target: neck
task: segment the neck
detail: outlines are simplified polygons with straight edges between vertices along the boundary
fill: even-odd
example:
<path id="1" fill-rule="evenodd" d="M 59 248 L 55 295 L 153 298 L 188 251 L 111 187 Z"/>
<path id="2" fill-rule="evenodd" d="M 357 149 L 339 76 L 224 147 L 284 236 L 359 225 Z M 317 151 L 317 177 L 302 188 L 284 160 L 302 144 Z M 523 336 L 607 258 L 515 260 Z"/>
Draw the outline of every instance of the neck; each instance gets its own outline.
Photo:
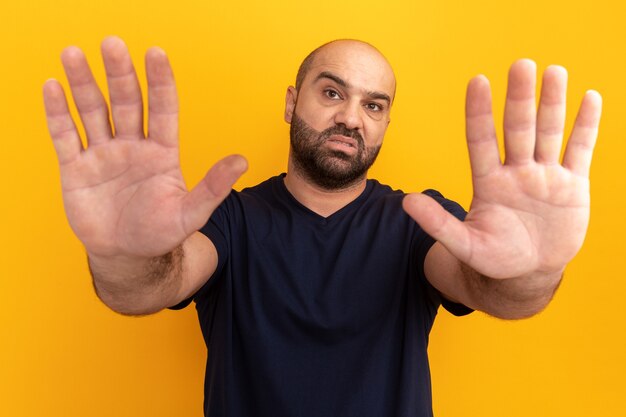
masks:
<path id="1" fill-rule="evenodd" d="M 366 186 L 366 179 L 364 178 L 353 184 L 345 188 L 334 190 L 328 190 L 320 187 L 312 182 L 307 178 L 296 170 L 290 160 L 288 164 L 288 172 L 284 180 L 285 186 L 295 199 L 310 210 L 323 217 L 328 217 L 356 199 L 364 190 Z"/>

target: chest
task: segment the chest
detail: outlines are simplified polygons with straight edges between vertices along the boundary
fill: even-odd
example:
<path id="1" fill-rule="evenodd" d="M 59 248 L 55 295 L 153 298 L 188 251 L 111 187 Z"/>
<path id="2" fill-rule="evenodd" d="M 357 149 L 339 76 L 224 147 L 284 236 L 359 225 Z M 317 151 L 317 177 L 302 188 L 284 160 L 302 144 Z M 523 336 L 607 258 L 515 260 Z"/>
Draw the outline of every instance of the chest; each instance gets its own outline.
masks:
<path id="1" fill-rule="evenodd" d="M 398 217 L 401 213 L 383 208 L 376 210 L 369 209 L 365 214 L 358 211 L 339 217 L 325 219 L 291 211 L 274 210 L 263 212 L 258 210 L 245 216 L 246 224 L 241 225 L 244 237 L 230 255 L 232 295 L 240 316 L 267 317 L 269 322 L 296 328 L 318 328 L 330 333 L 357 332 L 384 317 L 395 316 L 404 305 L 410 281 L 417 279 L 414 257 L 415 228 Z"/>

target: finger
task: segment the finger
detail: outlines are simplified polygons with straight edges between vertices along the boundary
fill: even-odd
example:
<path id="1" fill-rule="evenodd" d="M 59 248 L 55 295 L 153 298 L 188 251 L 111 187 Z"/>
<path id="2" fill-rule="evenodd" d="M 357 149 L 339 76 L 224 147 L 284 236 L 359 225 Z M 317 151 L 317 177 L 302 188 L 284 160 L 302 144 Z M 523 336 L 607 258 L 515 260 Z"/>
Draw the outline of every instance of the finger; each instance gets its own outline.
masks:
<path id="1" fill-rule="evenodd" d="M 565 120 L 566 108 L 567 71 L 563 67 L 557 66 L 550 66 L 545 71 L 543 77 L 542 87 L 537 119 L 536 139 L 535 152 L 534 157 L 537 162 L 549 164 L 557 164 L 559 160 L 562 142 Z"/>
<path id="2" fill-rule="evenodd" d="M 183 223 L 185 232 L 189 234 L 200 229 L 206 222 L 213 212 L 223 200 L 227 197 L 236 181 L 247 169 L 247 162 L 243 157 L 236 155 L 231 155 L 221 160 L 212 167 L 202 181 L 187 194 L 184 202 L 185 206 L 183 210 L 184 216 Z"/>
<path id="3" fill-rule="evenodd" d="M 58 159 L 60 166 L 70 162 L 79 156 L 83 148 L 80 138 L 73 120 L 70 114 L 66 98 L 63 90 L 60 84 L 55 80 L 48 80 L 43 87 L 43 96 L 48 128 Z"/>
<path id="4" fill-rule="evenodd" d="M 534 157 L 536 114 L 535 94 L 536 82 L 536 66 L 534 62 L 525 58 L 514 63 L 511 67 L 509 73 L 507 94 L 504 117 L 505 164 L 527 163 Z"/>
<path id="5" fill-rule="evenodd" d="M 172 71 L 167 57 L 164 51 L 159 48 L 151 48 L 146 55 L 146 68 L 148 83 L 149 117 L 148 132 L 149 138 L 156 140 L 164 145 L 173 147 L 178 145 L 178 101 L 175 83 Z"/>
<path id="6" fill-rule="evenodd" d="M 68 47 L 63 52 L 61 57 L 75 102 L 86 132 L 89 145 L 93 145 L 104 142 L 111 138 L 111 128 L 108 113 L 108 108 L 100 90 L 94 79 L 83 52 L 78 47 Z"/>
<path id="7" fill-rule="evenodd" d="M 485 76 L 477 76 L 471 80 L 467 87 L 466 104 L 466 134 L 469 154 L 472 172 L 473 177 L 480 177 L 488 174 L 501 165 L 495 129 L 493 121 L 491 94 L 489 82 Z"/>
<path id="8" fill-rule="evenodd" d="M 468 262 L 470 259 L 470 250 L 468 233 L 464 223 L 459 220 L 447 211 L 434 199 L 424 194 L 418 193 L 406 195 L 403 201 L 403 208 L 419 225 L 427 234 L 444 245 L 453 255 L 463 262 Z"/>
<path id="9" fill-rule="evenodd" d="M 598 92 L 590 90 L 586 93 L 579 110 L 572 133 L 568 142 L 564 156 L 563 163 L 564 167 L 579 175 L 587 177 L 589 173 L 593 151 L 596 142 L 602 107 L 602 98 Z"/>
<path id="10" fill-rule="evenodd" d="M 103 59 L 107 75 L 111 105 L 111 111 L 116 137 L 126 137 L 143 138 L 143 113 L 142 96 L 136 73 L 126 46 L 120 38 L 110 37 L 104 40 L 101 47 Z"/>

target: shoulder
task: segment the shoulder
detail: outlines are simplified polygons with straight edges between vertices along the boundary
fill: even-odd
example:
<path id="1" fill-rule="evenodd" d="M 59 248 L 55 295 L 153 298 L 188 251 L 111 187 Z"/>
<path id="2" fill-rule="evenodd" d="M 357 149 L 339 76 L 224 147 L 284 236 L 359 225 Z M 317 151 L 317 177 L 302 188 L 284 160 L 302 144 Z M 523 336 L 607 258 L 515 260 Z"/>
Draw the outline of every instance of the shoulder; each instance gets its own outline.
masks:
<path id="1" fill-rule="evenodd" d="M 254 195 L 261 195 L 271 193 L 275 190 L 276 187 L 282 183 L 285 176 L 284 172 L 283 174 L 276 175 L 269 178 L 256 185 L 242 189 L 239 193 L 241 194 Z"/>
<path id="2" fill-rule="evenodd" d="M 375 179 L 368 179 L 366 193 L 368 194 L 366 199 L 372 202 L 377 202 L 385 204 L 401 204 L 402 201 L 407 194 L 402 190 L 396 189 L 389 185 L 381 183 Z M 460 207 L 455 201 L 445 198 L 441 192 L 433 189 L 427 189 L 421 192 L 429 196 L 434 199 L 447 209 L 450 211 L 451 209 L 455 210 Z"/>
<path id="3" fill-rule="evenodd" d="M 368 179 L 366 189 L 364 193 L 366 194 L 366 200 L 370 202 L 375 202 L 389 204 L 400 204 L 406 194 L 401 190 L 393 188 L 389 185 L 380 183 L 377 179 Z"/>
<path id="4" fill-rule="evenodd" d="M 463 207 L 455 201 L 445 198 L 439 191 L 432 189 L 427 189 L 421 192 L 429 196 L 438 202 L 441 206 L 460 220 L 464 220 L 467 213 Z"/>
<path id="5" fill-rule="evenodd" d="M 239 191 L 233 189 L 227 197 L 222 203 L 218 209 L 229 212 L 245 206 L 261 204 L 265 201 L 276 199 L 279 194 L 279 182 L 284 178 L 280 175 L 277 175 L 266 180 L 256 185 L 244 188 Z"/>

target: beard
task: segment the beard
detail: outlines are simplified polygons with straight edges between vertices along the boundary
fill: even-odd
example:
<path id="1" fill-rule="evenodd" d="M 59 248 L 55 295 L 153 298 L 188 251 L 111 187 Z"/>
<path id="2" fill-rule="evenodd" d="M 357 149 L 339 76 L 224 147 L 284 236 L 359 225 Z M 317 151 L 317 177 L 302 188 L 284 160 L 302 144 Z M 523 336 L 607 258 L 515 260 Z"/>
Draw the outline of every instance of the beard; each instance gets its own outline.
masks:
<path id="1" fill-rule="evenodd" d="M 307 179 L 326 190 L 339 190 L 348 188 L 365 178 L 367 172 L 377 158 L 381 145 L 369 147 L 365 146 L 363 138 L 358 131 L 350 129 L 341 124 L 330 127 L 320 132 L 311 127 L 293 112 L 290 129 L 291 154 L 295 169 Z M 357 152 L 353 156 L 336 150 L 324 149 L 324 143 L 333 135 L 340 135 L 352 138 L 357 142 Z"/>

